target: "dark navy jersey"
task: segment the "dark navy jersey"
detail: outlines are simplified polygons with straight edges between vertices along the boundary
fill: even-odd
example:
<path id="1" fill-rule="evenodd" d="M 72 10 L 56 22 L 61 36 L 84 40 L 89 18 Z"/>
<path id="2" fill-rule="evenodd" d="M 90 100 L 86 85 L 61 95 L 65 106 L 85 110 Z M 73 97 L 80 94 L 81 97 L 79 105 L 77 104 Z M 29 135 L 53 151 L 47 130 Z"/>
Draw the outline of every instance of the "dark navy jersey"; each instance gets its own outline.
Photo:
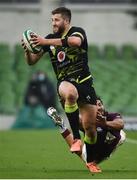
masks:
<path id="1" fill-rule="evenodd" d="M 99 162 L 108 157 L 109 157 L 109 156 L 116 147 L 116 146 L 118 143 L 121 137 L 120 132 L 120 130 L 111 130 L 99 127 L 97 127 L 97 140 L 96 144 L 92 145 L 93 146 L 91 152 L 94 161 L 95 159 L 98 163 Z M 113 121 L 114 119 L 116 120 L 117 118 L 121 118 L 121 115 L 117 113 L 111 113 L 105 112 L 105 115 L 107 119 L 107 121 Z"/>
<path id="2" fill-rule="evenodd" d="M 82 42 L 80 47 L 70 47 L 67 45 L 63 47 L 64 46 L 43 46 L 44 53 L 45 52 L 49 52 L 53 68 L 55 72 L 58 81 L 59 80 L 65 80 L 69 78 L 73 78 L 77 80 L 77 79 L 81 80 L 89 76 L 90 74 L 88 64 L 88 47 L 87 38 L 85 32 L 82 28 L 78 27 L 71 27 L 70 29 L 64 37 L 76 36 L 81 38 Z M 53 38 L 63 38 L 57 34 L 49 34 L 49 35 L 44 38 L 50 39 Z"/>

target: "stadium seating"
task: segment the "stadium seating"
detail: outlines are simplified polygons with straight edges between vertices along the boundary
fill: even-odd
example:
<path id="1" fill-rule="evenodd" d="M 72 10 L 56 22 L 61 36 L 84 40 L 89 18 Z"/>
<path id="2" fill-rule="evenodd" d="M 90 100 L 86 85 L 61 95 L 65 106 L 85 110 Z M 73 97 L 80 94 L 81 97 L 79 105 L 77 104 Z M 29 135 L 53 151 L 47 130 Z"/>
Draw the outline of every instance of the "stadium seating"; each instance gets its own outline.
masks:
<path id="1" fill-rule="evenodd" d="M 3 113 L 14 113 L 15 111 L 15 95 L 13 89 L 13 88 L 15 81 L 15 75 L 13 69 L 13 64 L 14 60 L 13 55 L 8 44 L 2 44 L 1 42 L 0 47 L 0 80 L 0 112 Z"/>
<path id="2" fill-rule="evenodd" d="M 113 111 L 119 112 L 126 115 L 133 115 L 131 114 L 137 115 L 137 110 L 136 106 L 137 100 L 137 95 L 136 91 L 137 87 L 137 73 L 136 69 L 137 65 L 137 61 L 131 60 L 132 59 L 126 60 L 126 59 L 122 61 L 118 60 L 110 61 L 103 59 L 105 60 L 99 59 L 101 60 L 92 60 L 92 65 L 93 73 L 95 78 L 95 82 L 94 82 L 97 93 L 101 96 L 104 102 L 104 103 L 108 110 Z"/>
<path id="3" fill-rule="evenodd" d="M 105 59 L 110 60 L 114 60 L 118 58 L 119 58 L 119 53 L 116 46 L 113 44 L 108 44 L 104 45 L 104 52 L 103 50 L 104 54 L 103 55 Z"/>
<path id="4" fill-rule="evenodd" d="M 88 54 L 91 59 L 99 59 L 101 57 L 101 53 L 100 49 L 97 45 L 93 44 L 92 43 L 89 47 L 88 51 L 89 53 Z"/>
<path id="5" fill-rule="evenodd" d="M 101 97 L 107 109 L 111 111 L 116 111 L 121 113 L 125 115 L 137 115 L 137 95 L 136 91 L 137 87 L 137 73 L 136 69 L 137 65 L 137 54 L 136 56 L 137 49 L 135 46 L 128 44 L 118 47 L 112 44 L 107 44 L 102 47 L 93 44 L 89 46 L 89 65 L 94 78 L 94 85 L 98 95 Z M 11 52 L 9 45 L 5 44 L 0 44 L 0 59 L 1 63 L 0 70 L 0 113 L 14 113 L 16 110 L 21 108 L 23 104 L 23 100 L 26 86 L 30 78 L 32 73 L 38 70 L 44 71 L 49 77 L 54 84 L 56 84 L 56 80 L 54 72 L 53 72 L 49 57 L 47 55 L 42 58 L 36 65 L 32 66 L 28 66 L 24 58 L 24 53 L 20 44 L 17 44 L 14 49 L 14 53 Z"/>
<path id="6" fill-rule="evenodd" d="M 0 91 L 0 112 L 4 114 L 7 113 L 15 113 L 15 95 L 13 91 L 12 86 L 10 83 L 3 81 L 0 82 L 0 88 L 1 86 Z"/>
<path id="7" fill-rule="evenodd" d="M 137 57 L 137 52 L 135 46 L 131 44 L 126 44 L 124 45 L 123 45 L 121 50 L 122 52 L 122 59 L 127 59 L 125 60 L 132 59 L 136 59 Z"/>

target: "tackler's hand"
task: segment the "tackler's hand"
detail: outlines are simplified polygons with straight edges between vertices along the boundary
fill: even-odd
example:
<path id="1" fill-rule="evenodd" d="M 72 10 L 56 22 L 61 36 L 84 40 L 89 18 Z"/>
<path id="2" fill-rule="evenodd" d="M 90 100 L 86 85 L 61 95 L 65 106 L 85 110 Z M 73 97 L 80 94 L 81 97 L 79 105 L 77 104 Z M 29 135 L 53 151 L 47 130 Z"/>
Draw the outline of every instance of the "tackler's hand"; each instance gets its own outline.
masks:
<path id="1" fill-rule="evenodd" d="M 98 114 L 96 120 L 96 125 L 100 127 L 104 127 L 104 129 L 107 125 L 106 120 L 106 116 L 104 116 L 100 114 Z"/>

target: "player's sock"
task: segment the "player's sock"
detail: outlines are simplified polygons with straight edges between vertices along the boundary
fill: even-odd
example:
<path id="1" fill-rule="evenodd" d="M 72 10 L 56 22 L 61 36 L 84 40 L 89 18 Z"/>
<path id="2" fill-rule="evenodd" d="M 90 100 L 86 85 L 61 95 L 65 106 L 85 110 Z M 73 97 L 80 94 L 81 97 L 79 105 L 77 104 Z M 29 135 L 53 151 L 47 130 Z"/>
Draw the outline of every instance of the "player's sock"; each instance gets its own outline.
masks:
<path id="1" fill-rule="evenodd" d="M 97 140 L 97 132 L 95 136 L 92 141 L 91 138 L 90 138 L 85 134 L 84 138 L 84 142 L 88 144 L 95 144 Z"/>
<path id="2" fill-rule="evenodd" d="M 73 104 L 75 105 L 66 105 L 65 103 L 65 111 L 69 121 L 72 131 L 74 139 L 80 139 L 79 126 L 79 111 L 77 103 Z"/>
<path id="3" fill-rule="evenodd" d="M 91 142 L 91 140 L 85 133 L 84 140 L 84 141 L 86 145 L 87 159 L 87 163 L 94 161 L 93 160 L 93 156 L 92 158 L 93 154 L 95 157 L 95 153 L 96 153 L 94 149 L 94 144 L 96 143 L 97 139 L 97 133 L 95 137 Z"/>
<path id="4" fill-rule="evenodd" d="M 69 135 L 71 134 L 69 130 L 66 128 L 65 130 L 61 132 L 60 130 L 62 136 L 63 136 L 64 139 Z"/>
<path id="5" fill-rule="evenodd" d="M 85 142 L 86 147 L 87 159 L 86 158 L 87 163 L 91 162 L 95 159 L 92 158 L 95 158 L 95 154 L 96 156 L 95 152 L 96 153 L 94 148 L 94 144 L 92 145 L 93 144 L 89 144 Z"/>

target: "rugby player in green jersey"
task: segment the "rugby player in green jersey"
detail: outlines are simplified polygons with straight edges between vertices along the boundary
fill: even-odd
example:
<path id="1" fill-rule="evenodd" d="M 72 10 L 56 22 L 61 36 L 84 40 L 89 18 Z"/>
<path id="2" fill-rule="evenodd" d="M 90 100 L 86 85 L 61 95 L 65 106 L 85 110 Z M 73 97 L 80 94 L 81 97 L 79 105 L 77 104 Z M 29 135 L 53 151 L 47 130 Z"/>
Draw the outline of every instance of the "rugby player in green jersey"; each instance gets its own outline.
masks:
<path id="1" fill-rule="evenodd" d="M 96 94 L 93 86 L 93 79 L 88 66 L 88 44 L 86 34 L 84 30 L 79 27 L 71 26 L 71 11 L 64 7 L 60 7 L 52 11 L 52 21 L 53 33 L 49 34 L 44 38 L 38 35 L 32 35 L 31 42 L 33 45 L 38 46 L 38 45 L 42 46 L 42 50 L 38 53 L 34 54 L 29 51 L 22 39 L 22 45 L 25 51 L 25 56 L 29 65 L 33 65 L 42 57 L 44 53 L 48 52 L 50 56 L 51 62 L 58 81 L 57 88 L 58 94 L 63 105 L 64 110 L 68 118 L 73 135 L 73 142 L 70 151 L 73 152 L 81 153 L 82 144 L 79 132 L 79 111 L 82 117 L 82 122 L 85 133 L 84 141 L 87 146 L 95 143 L 97 138 L 96 125 L 96 116 L 97 112 L 96 101 Z"/>

